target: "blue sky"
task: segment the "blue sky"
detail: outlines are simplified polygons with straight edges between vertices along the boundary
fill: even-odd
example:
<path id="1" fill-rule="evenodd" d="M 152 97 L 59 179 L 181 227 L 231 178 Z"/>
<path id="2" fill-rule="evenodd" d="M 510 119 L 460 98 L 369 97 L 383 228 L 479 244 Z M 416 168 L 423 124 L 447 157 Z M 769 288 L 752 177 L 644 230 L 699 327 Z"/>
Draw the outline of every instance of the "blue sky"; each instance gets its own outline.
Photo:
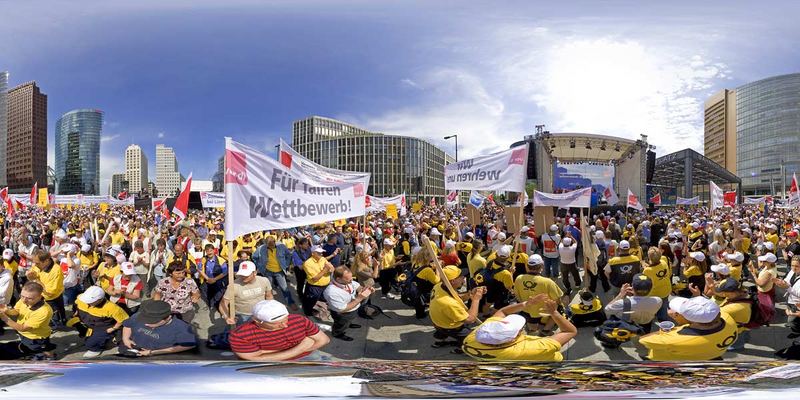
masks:
<path id="1" fill-rule="evenodd" d="M 702 150 L 702 103 L 713 92 L 770 76 L 800 71 L 799 24 L 800 2 L 692 1 L 657 2 L 607 1 L 534 2 L 530 1 L 466 2 L 438 1 L 150 1 L 0 1 L 0 70 L 10 71 L 10 86 L 35 79 L 49 98 L 50 161 L 56 119 L 74 108 L 100 108 L 107 118 L 101 152 L 101 186 L 105 191 L 112 173 L 122 172 L 122 152 L 130 142 L 142 145 L 151 161 L 151 180 L 156 143 L 175 147 L 182 174 L 193 172 L 196 179 L 209 179 L 223 150 L 223 135 L 271 151 L 280 137 L 290 141 L 291 121 L 313 114 L 337 118 L 377 131 L 424 137 L 452 152 L 452 143 L 443 143 L 443 135 L 458 133 L 461 159 L 502 148 L 543 124 L 553 132 L 586 132 L 635 138 L 646 132 L 660 155 L 687 147 Z"/>

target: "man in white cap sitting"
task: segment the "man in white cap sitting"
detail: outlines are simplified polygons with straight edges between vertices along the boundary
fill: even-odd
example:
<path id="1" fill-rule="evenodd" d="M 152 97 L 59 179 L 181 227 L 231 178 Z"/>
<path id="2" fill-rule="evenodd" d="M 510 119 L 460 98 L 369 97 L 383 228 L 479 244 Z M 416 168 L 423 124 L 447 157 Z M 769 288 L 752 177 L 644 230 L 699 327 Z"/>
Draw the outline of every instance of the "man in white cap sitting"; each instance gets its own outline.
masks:
<path id="1" fill-rule="evenodd" d="M 268 278 L 257 275 L 256 267 L 254 263 L 250 261 L 245 261 L 240 265 L 239 270 L 235 273 L 236 277 L 233 286 L 227 286 L 218 308 L 220 314 L 226 321 L 228 325 L 241 325 L 251 319 L 253 307 L 258 303 L 264 300 L 273 300 L 272 287 Z M 233 298 L 236 316 L 230 316 L 230 302 Z"/>
<path id="2" fill-rule="evenodd" d="M 641 337 L 639 342 L 648 349 L 647 359 L 655 361 L 703 361 L 719 359 L 738 338 L 737 325 L 731 316 L 721 311 L 719 306 L 713 301 L 701 296 L 689 298 L 676 297 L 671 300 L 669 314 L 678 326 L 667 332 L 655 332 Z"/>
<path id="3" fill-rule="evenodd" d="M 253 318 L 232 332 L 230 336 L 230 342 L 233 352 L 241 359 L 253 361 L 277 361 L 300 360 L 329 343 L 330 339 L 312 322 L 304 316 L 289 313 L 285 305 L 275 300 L 264 300 L 253 306 Z"/>
<path id="4" fill-rule="evenodd" d="M 93 358 L 99 356 L 121 328 L 124 321 L 128 319 L 128 315 L 122 308 L 106 299 L 106 294 L 103 289 L 98 286 L 89 286 L 77 299 L 75 304 L 77 309 L 75 313 L 81 325 L 75 325 L 79 332 L 85 336 L 85 344 L 88 351 L 82 356 L 86 358 Z"/>
<path id="5" fill-rule="evenodd" d="M 546 294 L 540 294 L 524 302 L 507 306 L 497 312 L 469 334 L 462 345 L 463 352 L 478 360 L 485 361 L 563 361 L 563 356 L 560 351 L 577 333 L 575 326 L 559 313 L 557 303 L 547 298 Z M 550 315 L 559 328 L 559 332 L 550 337 L 528 336 L 525 331 L 526 319 L 517 313 L 526 308 L 536 306 L 542 309 L 541 313 Z"/>

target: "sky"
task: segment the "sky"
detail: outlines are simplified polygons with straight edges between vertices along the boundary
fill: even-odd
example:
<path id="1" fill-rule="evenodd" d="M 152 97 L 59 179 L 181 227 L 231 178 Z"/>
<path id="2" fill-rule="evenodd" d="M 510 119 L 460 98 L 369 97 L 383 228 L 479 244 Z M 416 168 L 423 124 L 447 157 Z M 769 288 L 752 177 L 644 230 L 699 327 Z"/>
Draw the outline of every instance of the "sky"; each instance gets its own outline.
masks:
<path id="1" fill-rule="evenodd" d="M 123 150 L 131 143 L 141 144 L 150 160 L 150 180 L 155 180 L 155 144 L 174 146 L 182 174 L 210 180 L 224 149 L 224 136 L 270 152 L 281 138 L 290 142 L 292 122 L 314 114 L 339 119 L 373 131 L 425 138 L 452 154 L 455 145 L 442 136 L 458 134 L 460 159 L 500 150 L 534 131 L 537 124 L 552 132 L 595 133 L 636 139 L 645 133 L 659 156 L 688 147 L 703 152 L 703 102 L 714 92 L 771 76 L 800 71 L 800 23 L 800 1 L 672 1 L 668 2 L 604 1 L 543 2 L 539 1 L 274 1 L 248 0 L 26 1 L 0 0 L 0 70 L 10 71 L 9 87 L 34 79 L 48 96 L 49 159 L 52 166 L 55 122 L 64 112 L 79 108 L 103 109 L 105 121 L 101 146 L 101 189 L 106 193 L 112 173 L 123 172 Z"/>

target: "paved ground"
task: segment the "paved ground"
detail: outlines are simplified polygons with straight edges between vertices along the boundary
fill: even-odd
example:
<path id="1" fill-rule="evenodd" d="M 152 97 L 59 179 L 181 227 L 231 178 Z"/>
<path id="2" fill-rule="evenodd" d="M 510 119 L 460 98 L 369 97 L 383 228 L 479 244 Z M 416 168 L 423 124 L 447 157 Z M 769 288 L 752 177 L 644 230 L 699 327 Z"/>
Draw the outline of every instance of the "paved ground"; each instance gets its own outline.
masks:
<path id="1" fill-rule="evenodd" d="M 468 356 L 449 353 L 451 348 L 431 348 L 433 328 L 429 319 L 417 320 L 414 316 L 414 312 L 397 300 L 378 298 L 372 301 L 383 309 L 387 315 L 378 316 L 373 320 L 355 320 L 363 326 L 348 333 L 356 340 L 347 342 L 332 338 L 330 344 L 323 349 L 323 353 L 335 359 L 352 360 L 365 359 L 406 360 L 465 360 Z M 788 345 L 790 340 L 786 338 L 789 329 L 784 326 L 786 318 L 784 313 L 785 305 L 779 304 L 776 320 L 771 326 L 760 328 L 752 332 L 751 340 L 743 351 L 726 353 L 723 359 L 742 361 L 775 359 L 773 352 Z M 603 348 L 593 336 L 591 328 L 580 328 L 578 336 L 564 352 L 566 360 L 641 360 L 642 348 L 635 343 L 629 343 L 618 349 L 610 350 Z M 58 359 L 79 360 L 85 349 L 76 334 L 71 332 L 57 332 L 53 338 L 58 347 Z M 170 356 L 161 356 L 157 359 L 187 359 L 229 360 L 236 359 L 232 354 L 206 348 L 202 344 L 197 352 Z M 207 339 L 209 331 L 213 334 L 223 331 L 222 321 L 218 319 L 212 324 L 208 310 L 200 310 L 194 320 L 202 343 Z M 108 350 L 100 359 L 120 360 L 114 354 L 117 350 Z M 12 340 L 16 335 L 7 331 L 1 340 Z"/>

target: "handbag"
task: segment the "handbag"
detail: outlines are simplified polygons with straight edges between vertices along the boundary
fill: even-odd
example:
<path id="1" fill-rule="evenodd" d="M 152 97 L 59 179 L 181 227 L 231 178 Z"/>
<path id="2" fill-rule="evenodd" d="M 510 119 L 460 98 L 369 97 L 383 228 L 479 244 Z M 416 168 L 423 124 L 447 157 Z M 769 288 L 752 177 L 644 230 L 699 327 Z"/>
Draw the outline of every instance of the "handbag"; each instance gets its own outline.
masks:
<path id="1" fill-rule="evenodd" d="M 631 300 L 627 297 L 623 299 L 623 320 L 613 315 L 600 326 L 595 329 L 594 335 L 601 343 L 604 347 L 617 348 L 622 344 L 629 341 L 633 337 L 640 335 L 644 333 L 644 329 L 630 320 Z"/>

